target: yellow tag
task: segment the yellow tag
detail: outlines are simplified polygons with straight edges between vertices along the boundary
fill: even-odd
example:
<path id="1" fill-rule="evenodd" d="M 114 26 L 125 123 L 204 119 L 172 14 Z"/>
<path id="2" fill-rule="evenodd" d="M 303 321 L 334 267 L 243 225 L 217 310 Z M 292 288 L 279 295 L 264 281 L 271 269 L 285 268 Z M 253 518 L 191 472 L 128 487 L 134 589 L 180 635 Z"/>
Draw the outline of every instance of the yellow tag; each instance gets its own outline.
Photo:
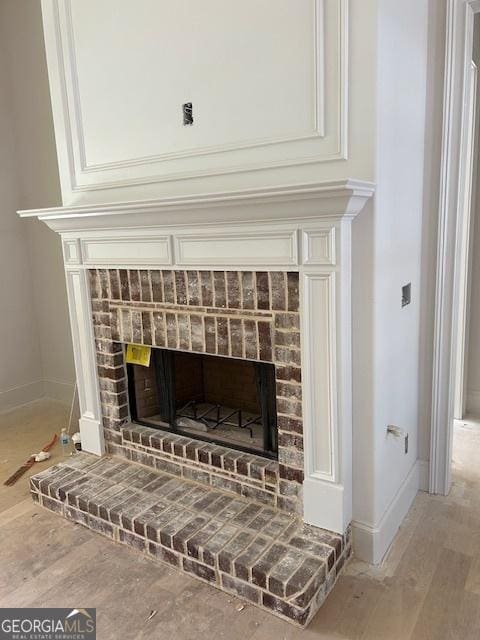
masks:
<path id="1" fill-rule="evenodd" d="M 151 350 L 151 346 L 145 346 L 132 344 L 128 344 L 126 354 L 126 361 L 127 363 L 139 365 L 147 367 L 150 365 Z"/>

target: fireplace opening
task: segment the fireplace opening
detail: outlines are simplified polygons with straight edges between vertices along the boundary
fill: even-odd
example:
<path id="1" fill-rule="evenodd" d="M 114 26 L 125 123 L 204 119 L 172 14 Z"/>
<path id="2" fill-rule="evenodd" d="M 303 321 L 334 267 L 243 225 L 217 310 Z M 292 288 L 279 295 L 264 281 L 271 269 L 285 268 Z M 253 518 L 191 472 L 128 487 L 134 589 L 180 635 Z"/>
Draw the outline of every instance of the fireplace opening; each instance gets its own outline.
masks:
<path id="1" fill-rule="evenodd" d="M 135 422 L 198 439 L 272 458 L 277 458 L 277 430 L 275 368 L 274 364 L 215 356 L 187 353 L 164 349 L 153 348 L 149 367 L 131 364 L 127 365 L 131 417 Z"/>

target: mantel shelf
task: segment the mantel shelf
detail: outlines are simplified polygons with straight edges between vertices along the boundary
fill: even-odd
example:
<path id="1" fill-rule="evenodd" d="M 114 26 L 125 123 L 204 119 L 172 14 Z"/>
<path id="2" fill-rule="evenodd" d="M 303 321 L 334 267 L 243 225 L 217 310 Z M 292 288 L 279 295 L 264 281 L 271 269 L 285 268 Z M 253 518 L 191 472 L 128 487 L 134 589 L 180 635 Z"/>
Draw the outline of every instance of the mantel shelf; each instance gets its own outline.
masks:
<path id="1" fill-rule="evenodd" d="M 23 218 L 35 217 L 43 221 L 51 228 L 60 233 L 72 231 L 80 232 L 97 229 L 161 227 L 184 225 L 209 225 L 229 223 L 283 221 L 324 217 L 353 217 L 359 213 L 368 199 L 374 194 L 375 185 L 370 182 L 350 179 L 339 181 L 323 182 L 227 192 L 219 192 L 153 200 L 140 200 L 128 202 L 75 206 L 66 206 L 42 209 L 22 210 L 17 213 Z"/>

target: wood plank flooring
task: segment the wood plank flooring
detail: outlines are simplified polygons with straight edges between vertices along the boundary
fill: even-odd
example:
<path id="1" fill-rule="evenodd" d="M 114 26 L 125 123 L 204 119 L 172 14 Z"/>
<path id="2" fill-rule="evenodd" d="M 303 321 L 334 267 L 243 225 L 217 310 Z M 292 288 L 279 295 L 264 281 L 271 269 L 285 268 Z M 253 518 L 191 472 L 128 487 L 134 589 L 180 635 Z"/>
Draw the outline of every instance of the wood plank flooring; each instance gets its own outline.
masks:
<path id="1" fill-rule="evenodd" d="M 97 607 L 98 640 L 157 638 L 163 640 L 201 640 L 212 637 L 218 640 L 478 640 L 480 636 L 480 425 L 474 422 L 456 425 L 454 448 L 454 485 L 449 497 L 418 495 L 384 563 L 378 568 L 353 560 L 320 611 L 305 632 L 250 606 L 244 606 L 233 597 L 162 566 L 152 563 L 129 549 L 115 545 L 90 531 L 34 506 L 29 498 L 27 476 L 10 488 L 0 485 L 0 606 L 34 606 Z M 68 410 L 58 404 L 42 401 L 0 416 L 0 478 L 5 478 L 19 466 L 29 454 L 39 450 L 68 420 Z M 60 449 L 56 447 L 52 462 L 60 459 Z M 152 610 L 157 614 L 147 621 Z M 35 464 L 33 471 L 43 468 Z"/>

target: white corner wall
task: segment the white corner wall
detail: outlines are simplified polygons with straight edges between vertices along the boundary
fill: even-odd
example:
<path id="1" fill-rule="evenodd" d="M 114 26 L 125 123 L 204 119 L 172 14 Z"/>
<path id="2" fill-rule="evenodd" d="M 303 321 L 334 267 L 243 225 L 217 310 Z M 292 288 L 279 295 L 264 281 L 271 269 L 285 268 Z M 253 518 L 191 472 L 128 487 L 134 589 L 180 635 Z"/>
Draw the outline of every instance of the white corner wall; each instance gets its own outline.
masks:
<path id="1" fill-rule="evenodd" d="M 6 337 L 2 359 L 9 366 L 0 368 L 0 389 L 27 384 L 27 388 L 10 393 L 11 400 L 3 402 L 4 409 L 45 395 L 70 404 L 75 380 L 60 237 L 38 221 L 21 222 L 15 212 L 21 208 L 54 206 L 61 203 L 55 144 L 44 45 L 40 2 L 19 2 L 15 0 L 1 0 L 0 5 L 0 37 L 2 74 L 0 78 L 1 124 L 3 128 L 0 151 L 2 170 L 2 207 L 0 249 L 0 260 L 5 263 L 1 272 L 11 274 L 2 284 L 2 299 L 12 306 L 11 330 L 6 328 L 1 333 Z M 19 371 L 10 383 L 11 370 L 17 367 Z M 8 220 L 9 238 L 2 232 Z M 14 338 L 17 331 L 19 335 L 19 345 Z M 1 317 L 0 328 L 6 320 Z"/>
<path id="2" fill-rule="evenodd" d="M 357 245 L 355 279 L 354 366 L 354 527 L 357 555 L 375 563 L 382 559 L 418 490 L 426 471 L 424 464 L 418 462 L 419 417 L 420 307 L 424 186 L 425 120 L 428 42 L 428 0 L 379 0 L 377 44 L 377 120 L 376 177 L 377 189 L 372 210 L 364 212 L 355 227 Z M 403 439 L 387 435 L 388 424 L 398 425 L 408 436 L 408 454 Z M 411 282 L 412 303 L 405 307 L 401 307 L 401 287 Z"/>

